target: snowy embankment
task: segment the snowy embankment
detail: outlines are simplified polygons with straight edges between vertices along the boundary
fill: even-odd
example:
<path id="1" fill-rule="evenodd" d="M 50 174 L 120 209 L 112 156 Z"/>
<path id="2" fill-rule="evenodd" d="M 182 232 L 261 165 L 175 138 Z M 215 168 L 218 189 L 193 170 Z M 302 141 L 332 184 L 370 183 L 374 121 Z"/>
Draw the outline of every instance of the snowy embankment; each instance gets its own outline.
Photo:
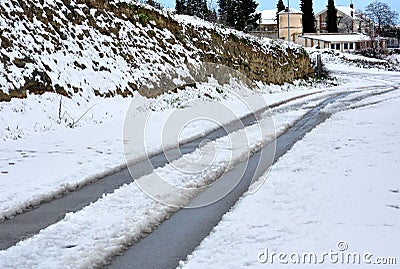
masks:
<path id="1" fill-rule="evenodd" d="M 315 262 L 301 262 L 305 253 L 316 253 L 317 261 L 322 263 L 323 253 L 331 251 L 338 254 L 332 258 L 326 256 L 321 268 L 352 268 L 367 267 L 376 268 L 376 264 L 367 265 L 366 263 L 383 262 L 377 258 L 395 257 L 399 263 L 398 246 L 400 239 L 400 187 L 398 178 L 400 157 L 400 123 L 398 113 L 400 96 L 397 90 L 381 96 L 373 96 L 352 105 L 346 108 L 346 100 L 340 105 L 327 106 L 326 110 L 330 112 L 339 112 L 308 134 L 299 142 L 273 166 L 264 185 L 254 193 L 250 191 L 241 198 L 237 203 L 186 261 L 181 263 L 182 268 L 236 268 L 247 267 L 308 268 Z M 342 254 L 357 253 L 361 255 L 361 264 L 351 265 L 342 262 Z M 277 259 L 280 252 L 287 255 L 281 257 L 282 263 Z M 363 260 L 364 253 L 370 253 L 365 262 Z M 392 268 L 396 266 L 385 265 L 385 268 Z"/>
<path id="2" fill-rule="evenodd" d="M 251 79 L 280 84 L 312 76 L 308 55 L 299 45 L 289 45 L 285 42 L 262 39 L 188 16 L 180 16 L 166 10 L 157 10 L 149 6 L 130 0 L 122 1 L 94 0 L 54 0 L 50 1 L 16 0 L 13 1 L 0 1 L 0 101 L 9 101 L 15 98 L 25 98 L 30 94 L 40 95 L 46 92 L 56 92 L 61 96 L 76 99 L 78 107 L 85 103 L 89 103 L 94 96 L 112 98 L 116 96 L 131 97 L 138 93 L 148 97 L 152 97 L 190 85 L 206 81 L 203 73 L 208 69 L 207 63 L 230 67 L 245 74 Z M 226 80 L 228 74 L 223 74 L 216 79 Z M 68 116 L 62 117 L 67 108 L 60 116 L 64 120 L 71 120 Z M 260 57 L 264 61 L 256 61 Z"/>

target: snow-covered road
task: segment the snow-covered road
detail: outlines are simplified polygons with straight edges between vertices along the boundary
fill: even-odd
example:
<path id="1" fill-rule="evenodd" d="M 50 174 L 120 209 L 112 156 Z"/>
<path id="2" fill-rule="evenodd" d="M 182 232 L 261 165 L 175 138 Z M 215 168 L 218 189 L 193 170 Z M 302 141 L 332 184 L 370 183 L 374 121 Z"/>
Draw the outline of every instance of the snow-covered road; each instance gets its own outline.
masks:
<path id="1" fill-rule="evenodd" d="M 177 210 L 177 207 L 170 207 L 153 200 L 140 189 L 165 174 L 175 186 L 190 187 L 189 192 L 172 192 L 167 194 L 168 201 L 161 201 L 176 205 L 185 205 L 199 190 L 195 188 L 214 181 L 224 170 L 243 160 L 251 152 L 257 151 L 276 137 L 275 132 L 279 135 L 302 116 L 308 110 L 297 110 L 279 114 L 274 117 L 276 122 L 275 128 L 273 128 L 269 114 L 265 115 L 258 125 L 253 125 L 216 140 L 205 145 L 200 149 L 161 168 L 157 169 L 152 173 L 137 180 L 137 182 L 125 185 L 94 203 L 75 213 L 68 214 L 63 220 L 43 230 L 37 235 L 16 245 L 0 253 L 0 265 L 7 267 L 12 264 L 24 268 L 30 261 L 34 267 L 41 267 L 51 264 L 53 268 L 68 264 L 74 267 L 101 264 L 108 258 L 123 250 L 126 244 L 132 243 L 150 231 Z M 191 170 L 202 170 L 204 166 L 208 168 L 200 173 L 188 173 L 183 168 L 187 169 L 187 160 L 198 159 L 201 154 L 208 155 L 213 154 L 217 153 L 216 158 L 211 165 L 202 161 L 192 163 Z M 10 255 L 21 255 L 27 252 L 31 254 L 24 259 L 9 259 Z M 249 136 L 249 140 L 243 140 L 244 136 Z M 231 140 L 237 142 L 231 144 Z M 260 127 L 264 131 L 260 132 Z M 53 255 L 56 251 L 58 255 Z"/>

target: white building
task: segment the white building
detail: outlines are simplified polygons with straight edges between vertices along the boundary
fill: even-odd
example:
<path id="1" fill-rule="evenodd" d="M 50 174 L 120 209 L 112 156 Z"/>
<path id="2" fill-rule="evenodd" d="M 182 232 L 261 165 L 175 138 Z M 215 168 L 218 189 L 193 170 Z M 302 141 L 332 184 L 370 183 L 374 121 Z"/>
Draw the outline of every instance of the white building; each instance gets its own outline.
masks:
<path id="1" fill-rule="evenodd" d="M 260 12 L 261 14 L 261 16 L 259 26 L 259 30 L 262 31 L 276 31 L 278 30 L 277 13 L 277 9 L 274 9 L 270 10 L 264 10 Z"/>
<path id="2" fill-rule="evenodd" d="M 367 48 L 372 47 L 373 45 L 377 46 L 377 40 L 372 40 L 369 36 L 362 34 L 308 34 L 298 37 L 298 43 L 306 47 L 317 47 L 321 49 L 331 49 L 338 50 L 344 52 L 350 52 Z M 381 38 L 380 43 L 380 48 L 387 48 L 386 40 Z"/>
<path id="3" fill-rule="evenodd" d="M 359 11 L 354 8 L 354 4 L 351 2 L 349 6 L 336 6 L 338 27 L 339 33 L 351 33 L 360 32 L 365 33 L 368 28 L 369 24 L 369 20 Z M 327 32 L 327 27 L 326 23 L 327 17 L 327 8 L 326 8 L 319 12 L 315 15 L 316 27 L 318 32 L 325 33 Z"/>

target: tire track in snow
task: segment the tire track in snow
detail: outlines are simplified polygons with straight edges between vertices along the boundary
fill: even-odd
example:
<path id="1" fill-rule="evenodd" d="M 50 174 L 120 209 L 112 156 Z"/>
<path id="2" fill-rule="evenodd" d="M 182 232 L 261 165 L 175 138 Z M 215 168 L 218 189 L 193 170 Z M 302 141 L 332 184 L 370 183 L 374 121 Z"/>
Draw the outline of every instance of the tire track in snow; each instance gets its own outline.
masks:
<path id="1" fill-rule="evenodd" d="M 179 265 L 179 261 L 185 259 L 200 243 L 209 233 L 222 217 L 236 202 L 243 192 L 247 190 L 252 178 L 257 177 L 262 175 L 262 171 L 266 171 L 268 167 L 258 170 L 253 167 L 254 171 L 247 171 L 240 183 L 230 194 L 214 204 L 199 208 L 182 209 L 160 225 L 157 229 L 148 236 L 137 243 L 132 245 L 122 256 L 117 256 L 108 267 L 113 269 L 120 268 L 175 268 Z M 310 113 L 314 116 L 305 116 L 286 132 L 277 139 L 277 149 L 274 162 L 282 156 L 299 140 L 308 132 L 331 116 L 331 114 L 339 111 L 329 113 L 323 112 L 327 106 L 336 102 L 341 103 L 341 99 L 362 91 L 354 91 L 352 92 L 342 93 L 335 97 L 331 97 L 316 107 Z M 390 89 L 376 92 L 368 92 L 356 98 L 352 101 L 359 101 L 373 97 L 389 94 L 397 90 L 397 86 Z M 231 175 L 232 171 L 223 176 L 229 179 L 236 175 Z M 261 150 L 267 152 L 273 150 L 267 146 Z M 149 249 L 157 256 L 149 255 Z M 250 158 L 258 158 L 257 153 Z M 202 192 L 199 196 L 204 195 Z"/>
<path id="2" fill-rule="evenodd" d="M 42 229 L 63 219 L 68 212 L 75 212 L 96 201 L 105 194 L 112 192 L 125 184 L 131 183 L 135 178 L 139 178 L 152 172 L 154 168 L 162 167 L 168 163 L 168 158 L 171 162 L 183 155 L 194 151 L 204 139 L 215 140 L 237 130 L 243 126 L 249 126 L 254 123 L 257 116 L 264 112 L 267 108 L 263 108 L 251 114 L 250 114 L 237 121 L 225 126 L 225 130 L 221 127 L 215 130 L 211 130 L 204 136 L 180 145 L 180 149 L 172 149 L 164 153 L 155 154 L 149 158 L 151 165 L 146 161 L 136 163 L 132 164 L 133 168 L 130 169 L 136 173 L 132 178 L 127 168 L 120 167 L 99 179 L 89 181 L 78 186 L 65 186 L 66 189 L 61 192 L 56 192 L 52 193 L 46 198 L 32 203 L 33 206 L 28 207 L 23 211 L 16 215 L 12 214 L 6 219 L 0 222 L 0 250 L 6 249 L 20 241 L 30 237 L 37 233 Z M 322 92 L 313 92 L 293 97 L 273 104 L 268 107 L 271 109 L 278 108 L 294 101 L 296 101 Z"/>

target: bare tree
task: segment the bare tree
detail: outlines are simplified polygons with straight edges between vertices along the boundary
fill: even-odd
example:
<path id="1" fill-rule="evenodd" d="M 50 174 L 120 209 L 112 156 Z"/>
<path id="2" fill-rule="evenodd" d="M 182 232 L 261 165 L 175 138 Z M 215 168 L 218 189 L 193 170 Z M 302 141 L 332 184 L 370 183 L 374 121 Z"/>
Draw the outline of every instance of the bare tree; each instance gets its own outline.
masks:
<path id="1" fill-rule="evenodd" d="M 387 26 L 395 25 L 396 22 L 398 17 L 398 13 L 396 11 L 392 10 L 388 4 L 384 3 L 379 0 L 375 0 L 375 1 L 369 4 L 366 8 L 366 15 L 374 21 L 378 26 L 378 32 L 380 35 L 382 28 L 382 27 Z"/>
<path id="2" fill-rule="evenodd" d="M 361 33 L 367 33 L 373 30 L 373 22 L 366 13 L 365 14 L 362 10 L 358 10 L 356 11 L 356 15 L 358 26 L 358 31 Z"/>

